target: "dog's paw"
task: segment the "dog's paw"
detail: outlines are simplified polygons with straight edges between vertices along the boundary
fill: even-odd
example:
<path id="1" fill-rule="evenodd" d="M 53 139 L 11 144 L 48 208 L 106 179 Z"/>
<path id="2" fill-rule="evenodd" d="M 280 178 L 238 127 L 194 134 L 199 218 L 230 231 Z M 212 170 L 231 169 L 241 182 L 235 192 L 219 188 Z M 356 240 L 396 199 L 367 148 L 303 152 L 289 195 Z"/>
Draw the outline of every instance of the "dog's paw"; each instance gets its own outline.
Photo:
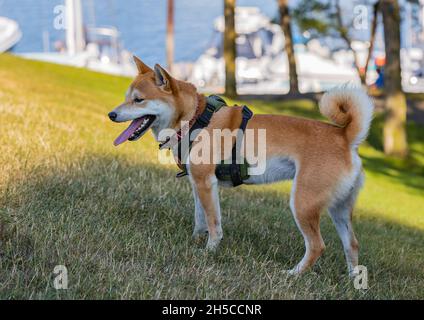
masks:
<path id="1" fill-rule="evenodd" d="M 286 270 L 286 274 L 289 276 L 294 277 L 298 277 L 302 272 L 300 270 L 299 266 L 297 266 L 292 269 L 288 270 Z"/>
<path id="2" fill-rule="evenodd" d="M 208 234 L 208 229 L 206 228 L 201 228 L 195 227 L 193 231 L 192 238 L 194 239 L 200 237 L 202 237 Z"/>
<path id="3" fill-rule="evenodd" d="M 299 276 L 300 274 L 297 270 L 293 269 L 289 269 L 291 270 L 286 270 L 285 273 L 290 276 L 293 277 Z"/>
<path id="4" fill-rule="evenodd" d="M 360 273 L 359 272 L 356 268 L 352 269 L 349 269 L 349 276 L 351 279 L 355 279 L 358 275 L 359 276 Z"/>
<path id="5" fill-rule="evenodd" d="M 195 243 L 199 243 L 204 240 L 205 237 L 207 236 L 208 232 L 207 230 L 195 230 L 192 235 L 192 238 Z"/>
<path id="6" fill-rule="evenodd" d="M 205 249 L 206 249 L 207 252 L 214 253 L 217 251 L 218 245 L 214 244 L 211 244 L 208 242 Z"/>
<path id="7" fill-rule="evenodd" d="M 212 239 L 209 237 L 206 247 L 206 250 L 210 252 L 216 252 L 217 249 L 222 238 L 214 239 Z"/>

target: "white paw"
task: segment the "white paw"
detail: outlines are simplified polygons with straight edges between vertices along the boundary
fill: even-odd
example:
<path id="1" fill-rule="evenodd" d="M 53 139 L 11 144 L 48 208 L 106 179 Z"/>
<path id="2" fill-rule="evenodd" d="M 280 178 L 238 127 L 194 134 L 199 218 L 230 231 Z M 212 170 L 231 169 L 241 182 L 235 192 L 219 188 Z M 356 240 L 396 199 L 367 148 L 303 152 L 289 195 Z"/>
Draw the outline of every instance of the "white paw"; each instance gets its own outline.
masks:
<path id="1" fill-rule="evenodd" d="M 291 270 L 286 270 L 286 273 L 290 276 L 296 276 L 300 274 L 296 269 L 289 269 Z"/>
<path id="2" fill-rule="evenodd" d="M 195 228 L 194 232 L 193 230 L 192 239 L 196 242 L 197 242 L 201 240 L 208 234 L 208 230 L 202 229 L 197 229 Z"/>
<path id="3" fill-rule="evenodd" d="M 208 231 L 207 227 L 199 227 L 195 226 L 193 232 L 193 237 L 196 236 L 200 235 L 200 236 L 204 235 L 208 233 Z"/>
<path id="4" fill-rule="evenodd" d="M 286 273 L 290 276 L 298 276 L 302 273 L 300 268 L 301 267 L 297 266 L 292 269 L 288 270 L 286 270 Z"/>
<path id="5" fill-rule="evenodd" d="M 215 252 L 217 249 L 221 240 L 221 238 L 211 239 L 213 238 L 209 237 L 206 247 L 207 252 L 208 251 Z"/>
<path id="6" fill-rule="evenodd" d="M 356 268 L 354 269 L 349 268 L 349 276 L 351 279 L 355 279 L 359 274 L 359 272 Z"/>

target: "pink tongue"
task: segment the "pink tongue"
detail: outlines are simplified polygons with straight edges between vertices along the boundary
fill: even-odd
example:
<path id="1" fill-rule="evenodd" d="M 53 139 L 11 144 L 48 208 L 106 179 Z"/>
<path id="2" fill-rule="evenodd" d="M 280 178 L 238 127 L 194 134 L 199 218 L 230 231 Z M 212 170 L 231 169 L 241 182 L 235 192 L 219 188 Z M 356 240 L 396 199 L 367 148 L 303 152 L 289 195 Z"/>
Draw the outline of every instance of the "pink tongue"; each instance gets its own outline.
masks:
<path id="1" fill-rule="evenodd" d="M 139 128 L 142 123 L 144 119 L 143 117 L 138 119 L 132 121 L 132 122 L 128 128 L 122 133 L 120 134 L 114 142 L 114 145 L 117 146 L 123 143 L 128 140 L 135 131 Z"/>

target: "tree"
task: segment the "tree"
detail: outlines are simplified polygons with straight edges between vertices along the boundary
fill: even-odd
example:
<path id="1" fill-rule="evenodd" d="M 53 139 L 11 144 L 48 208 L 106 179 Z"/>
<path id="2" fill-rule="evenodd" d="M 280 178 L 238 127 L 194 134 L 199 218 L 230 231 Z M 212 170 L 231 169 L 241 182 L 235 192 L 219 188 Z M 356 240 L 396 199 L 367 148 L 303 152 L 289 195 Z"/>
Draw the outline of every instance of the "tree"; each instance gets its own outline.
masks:
<path id="1" fill-rule="evenodd" d="M 407 109 L 406 99 L 401 86 L 400 38 L 400 14 L 399 5 L 397 0 L 380 0 L 380 9 L 383 15 L 384 35 L 386 58 L 386 63 L 384 71 L 384 83 L 386 96 L 385 105 L 387 112 L 383 130 L 384 142 L 384 150 L 386 154 L 401 157 L 406 157 L 408 152 L 406 129 L 405 130 Z"/>
<path id="2" fill-rule="evenodd" d="M 167 5 L 167 19 L 166 40 L 166 49 L 167 63 L 167 67 L 170 72 L 172 72 L 174 56 L 174 0 L 168 0 Z"/>
<path id="3" fill-rule="evenodd" d="M 366 63 L 364 69 L 364 73 L 363 78 L 364 76 L 364 84 L 367 76 L 368 67 L 371 60 L 372 55 L 374 48 L 376 36 L 376 32 L 378 23 L 378 15 L 380 7 L 380 0 L 378 0 L 373 6 L 373 16 L 371 24 L 371 28 L 370 41 L 369 39 L 370 46 L 369 46 L 367 58 Z"/>
<path id="4" fill-rule="evenodd" d="M 297 70 L 293 42 L 291 26 L 291 20 L 289 8 L 288 4 L 288 0 L 278 0 L 279 11 L 280 15 L 280 24 L 284 34 L 285 38 L 285 50 L 287 54 L 289 67 L 289 71 L 290 87 L 289 93 L 298 93 L 299 91 Z"/>
<path id="5" fill-rule="evenodd" d="M 352 48 L 352 39 L 350 35 L 350 31 L 353 27 L 354 20 L 347 21 L 343 21 L 343 14 L 340 0 L 301 0 L 294 11 L 294 15 L 301 29 L 307 30 L 313 33 L 317 37 L 325 35 L 329 35 L 339 37 L 344 40 L 348 49 L 351 50 L 354 56 L 354 64 L 362 84 L 365 84 L 366 74 L 362 72 L 359 63 L 358 53 Z"/>
<path id="6" fill-rule="evenodd" d="M 235 18 L 235 4 L 236 0 L 224 0 L 224 17 L 225 21 L 224 40 L 224 53 L 223 53 L 225 64 L 225 94 L 230 97 L 234 97 L 237 95 L 236 86 L 236 41 Z"/>

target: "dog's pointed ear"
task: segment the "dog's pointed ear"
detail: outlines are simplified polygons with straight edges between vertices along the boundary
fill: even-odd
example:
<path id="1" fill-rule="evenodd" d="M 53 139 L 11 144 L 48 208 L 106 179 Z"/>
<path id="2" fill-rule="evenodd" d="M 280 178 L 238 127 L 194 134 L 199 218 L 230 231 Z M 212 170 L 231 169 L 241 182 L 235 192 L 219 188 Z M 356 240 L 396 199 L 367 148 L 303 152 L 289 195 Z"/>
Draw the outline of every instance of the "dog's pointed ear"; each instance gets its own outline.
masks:
<path id="1" fill-rule="evenodd" d="M 156 85 L 160 87 L 164 90 L 168 92 L 171 92 L 176 93 L 177 89 L 177 85 L 175 79 L 170 76 L 168 72 L 158 64 L 154 65 L 154 69 Z"/>
<path id="2" fill-rule="evenodd" d="M 137 57 L 134 54 L 133 58 L 138 70 L 139 74 L 144 74 L 149 72 L 153 72 L 153 70 L 145 64 Z"/>

